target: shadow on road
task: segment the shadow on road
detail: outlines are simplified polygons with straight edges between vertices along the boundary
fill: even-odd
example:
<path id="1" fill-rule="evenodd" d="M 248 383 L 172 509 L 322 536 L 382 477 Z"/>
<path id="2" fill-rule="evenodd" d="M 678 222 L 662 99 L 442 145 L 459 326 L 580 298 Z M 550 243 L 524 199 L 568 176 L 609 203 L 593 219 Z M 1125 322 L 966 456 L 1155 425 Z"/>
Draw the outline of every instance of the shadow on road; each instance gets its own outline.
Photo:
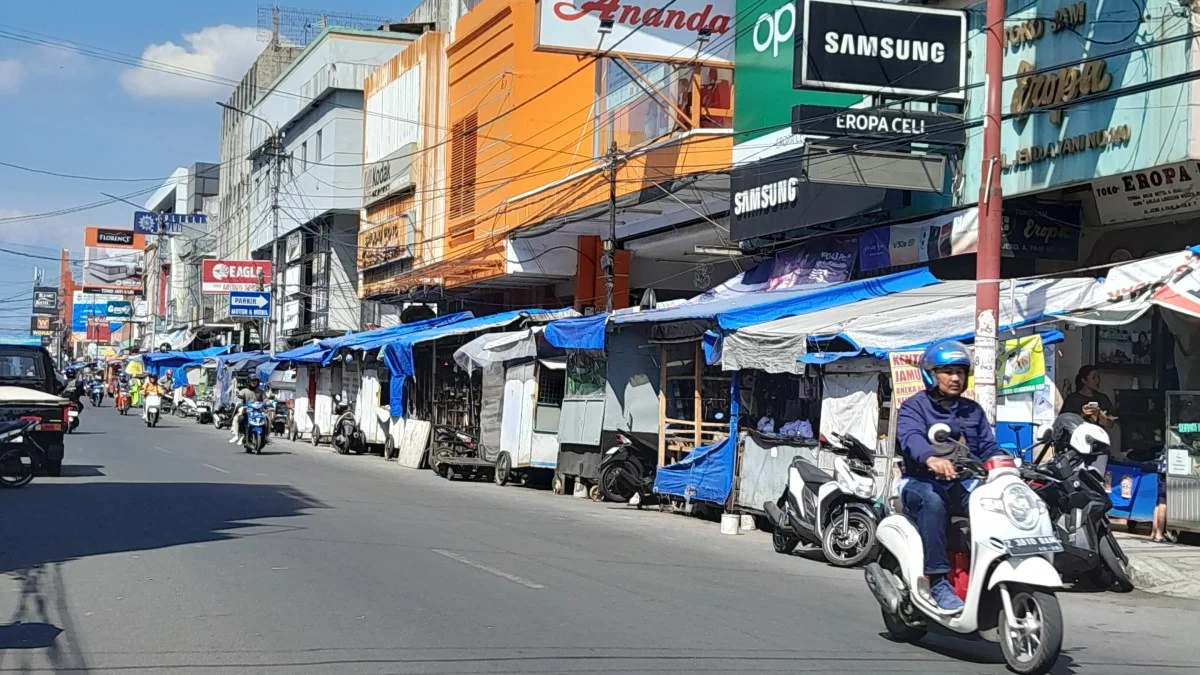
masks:
<path id="1" fill-rule="evenodd" d="M 104 465 L 93 465 L 63 464 L 61 477 L 101 477 L 106 475 L 102 470 Z"/>
<path id="2" fill-rule="evenodd" d="M 0 573 L 31 569 L 42 565 L 98 555 L 130 551 L 150 550 L 238 537 L 237 530 L 262 525 L 255 520 L 301 516 L 306 510 L 327 507 L 307 494 L 290 486 L 217 483 L 56 483 L 49 481 L 36 481 L 19 493 L 3 494 L 9 514 L 20 512 L 19 527 L 8 528 L 0 555 Z"/>
<path id="3" fill-rule="evenodd" d="M 0 625 L 0 651 L 18 649 L 40 649 L 49 647 L 63 630 L 58 627 L 44 622 L 35 622 L 29 623 L 17 622 L 9 625 Z"/>

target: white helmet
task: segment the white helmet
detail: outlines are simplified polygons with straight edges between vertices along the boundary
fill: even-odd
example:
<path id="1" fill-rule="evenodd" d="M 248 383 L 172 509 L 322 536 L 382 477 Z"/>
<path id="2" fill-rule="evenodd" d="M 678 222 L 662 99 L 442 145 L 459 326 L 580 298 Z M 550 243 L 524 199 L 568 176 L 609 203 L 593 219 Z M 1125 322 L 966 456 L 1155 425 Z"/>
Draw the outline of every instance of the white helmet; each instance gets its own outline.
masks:
<path id="1" fill-rule="evenodd" d="M 1069 446 L 1084 456 L 1107 454 L 1111 446 L 1111 442 L 1108 432 L 1098 425 L 1084 421 L 1080 415 L 1073 413 L 1062 413 L 1056 419 L 1053 426 L 1053 437 L 1056 448 L 1061 450 Z"/>

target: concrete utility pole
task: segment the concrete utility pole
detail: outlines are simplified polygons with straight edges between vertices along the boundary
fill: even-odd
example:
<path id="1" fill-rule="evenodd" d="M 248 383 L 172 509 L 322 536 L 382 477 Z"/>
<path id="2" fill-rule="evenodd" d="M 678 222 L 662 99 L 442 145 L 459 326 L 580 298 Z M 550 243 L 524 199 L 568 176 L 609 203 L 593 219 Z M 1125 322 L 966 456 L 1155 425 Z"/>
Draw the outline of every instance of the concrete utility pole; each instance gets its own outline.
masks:
<path id="1" fill-rule="evenodd" d="M 978 211 L 977 281 L 974 366 L 976 400 L 983 408 L 989 420 L 994 424 L 996 413 L 996 370 L 999 311 L 999 288 L 1002 220 L 1001 153 L 1001 99 L 1002 95 L 1005 0 L 987 0 L 986 12 L 985 99 L 982 167 Z"/>
<path id="2" fill-rule="evenodd" d="M 259 121 L 266 125 L 271 133 L 265 143 L 264 148 L 270 157 L 270 163 L 272 199 L 271 207 L 272 215 L 272 239 L 270 256 L 272 271 L 270 290 L 272 303 L 271 314 L 267 321 L 267 339 L 271 356 L 275 357 L 279 320 L 281 310 L 276 306 L 279 295 L 277 285 L 279 274 L 279 230 L 280 226 L 279 215 L 280 211 L 279 198 L 281 187 L 281 175 L 283 151 L 283 136 L 271 122 L 262 117 L 229 105 L 217 100 L 217 105 L 223 108 Z"/>
<path id="3" fill-rule="evenodd" d="M 614 309 L 615 265 L 615 258 L 617 238 L 616 232 L 617 198 L 616 186 L 617 180 L 617 163 L 619 156 L 617 144 L 613 138 L 607 157 L 606 169 L 609 185 L 609 229 L 608 238 L 604 241 L 602 263 L 605 269 L 606 301 L 606 311 L 611 313 Z"/>

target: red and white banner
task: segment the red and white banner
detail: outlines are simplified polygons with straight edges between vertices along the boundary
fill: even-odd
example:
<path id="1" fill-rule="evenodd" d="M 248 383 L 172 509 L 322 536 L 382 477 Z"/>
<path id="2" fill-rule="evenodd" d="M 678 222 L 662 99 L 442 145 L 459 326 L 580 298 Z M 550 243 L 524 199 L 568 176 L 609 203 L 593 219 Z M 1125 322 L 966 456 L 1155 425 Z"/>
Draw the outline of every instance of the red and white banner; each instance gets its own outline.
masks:
<path id="1" fill-rule="evenodd" d="M 590 54 L 608 51 L 630 57 L 655 61 L 700 62 L 733 64 L 735 0 L 538 0 L 536 39 L 538 50 Z M 600 32 L 601 20 L 612 20 L 612 31 Z"/>
<path id="2" fill-rule="evenodd" d="M 204 260 L 202 264 L 201 279 L 201 289 L 203 294 L 226 294 L 233 291 L 254 291 L 270 289 L 272 276 L 272 265 L 271 261 L 253 260 Z"/>

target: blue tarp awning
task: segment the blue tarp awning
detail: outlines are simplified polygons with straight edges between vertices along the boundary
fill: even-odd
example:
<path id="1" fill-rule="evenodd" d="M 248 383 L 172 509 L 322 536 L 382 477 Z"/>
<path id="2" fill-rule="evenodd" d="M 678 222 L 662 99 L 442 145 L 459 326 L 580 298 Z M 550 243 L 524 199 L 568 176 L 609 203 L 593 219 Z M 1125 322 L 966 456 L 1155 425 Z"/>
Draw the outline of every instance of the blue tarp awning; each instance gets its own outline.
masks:
<path id="1" fill-rule="evenodd" d="M 317 344 L 325 349 L 320 365 L 329 365 L 339 349 L 353 349 L 365 351 L 376 350 L 400 336 L 414 332 L 436 327 L 460 322 L 474 317 L 472 312 L 467 311 L 432 318 L 420 321 L 353 334 L 322 340 Z"/>
<path id="2" fill-rule="evenodd" d="M 731 489 L 736 455 L 737 436 L 731 436 L 715 444 L 696 448 L 678 463 L 657 468 L 654 486 L 655 493 L 670 495 L 695 501 L 702 501 L 722 505 L 726 503 Z"/>
<path id="3" fill-rule="evenodd" d="M 938 279 L 925 267 L 880 277 L 816 287 L 809 287 L 787 298 L 730 309 L 722 312 L 717 317 L 721 330 L 730 331 L 787 317 L 800 315 L 863 300 L 917 289 L 938 283 Z"/>
<path id="4" fill-rule="evenodd" d="M 326 350 L 317 343 L 311 343 L 300 346 L 294 349 L 276 353 L 274 360 L 278 362 L 313 363 L 320 363 L 321 355 Z"/>
<path id="5" fill-rule="evenodd" d="M 202 350 L 186 351 L 150 352 L 142 355 L 142 361 L 146 371 L 151 374 L 161 376 L 166 370 L 180 368 L 186 365 L 202 363 L 205 358 L 226 354 L 230 351 L 231 346 L 222 346 Z"/>
<path id="6" fill-rule="evenodd" d="M 603 350 L 605 346 L 605 336 L 608 317 L 607 313 L 590 316 L 563 319 L 551 322 L 545 327 L 543 334 L 548 344 L 561 349 L 592 350 Z"/>

